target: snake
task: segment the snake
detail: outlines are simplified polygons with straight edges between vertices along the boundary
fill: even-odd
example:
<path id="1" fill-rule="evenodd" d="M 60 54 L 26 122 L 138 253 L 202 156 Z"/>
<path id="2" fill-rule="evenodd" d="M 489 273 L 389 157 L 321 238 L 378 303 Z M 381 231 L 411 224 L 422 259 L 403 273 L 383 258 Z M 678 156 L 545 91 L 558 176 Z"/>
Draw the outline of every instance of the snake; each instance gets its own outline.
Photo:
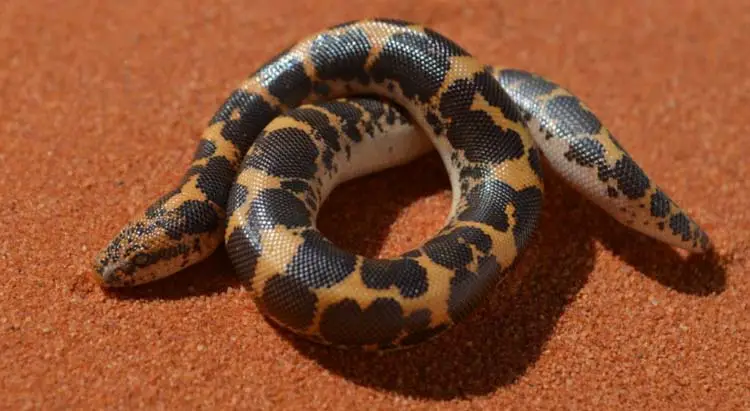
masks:
<path id="1" fill-rule="evenodd" d="M 189 167 L 174 189 L 163 194 L 123 227 L 94 258 L 93 277 L 104 289 L 132 287 L 167 277 L 203 260 L 223 244 L 239 280 L 260 312 L 273 323 L 307 340 L 335 347 L 385 350 L 409 347 L 434 338 L 465 319 L 508 272 L 529 243 L 537 227 L 543 201 L 542 157 L 567 183 L 626 227 L 690 253 L 704 253 L 713 248 L 705 231 L 645 173 L 585 103 L 561 86 L 533 72 L 484 64 L 452 40 L 426 26 L 403 20 L 379 17 L 345 22 L 308 35 L 267 61 L 233 89 L 203 131 Z M 322 204 L 337 185 L 352 179 L 409 162 L 436 149 L 447 172 L 452 192 L 451 208 L 442 228 L 415 248 L 392 258 L 372 258 L 346 251 L 326 238 L 315 225 Z"/>

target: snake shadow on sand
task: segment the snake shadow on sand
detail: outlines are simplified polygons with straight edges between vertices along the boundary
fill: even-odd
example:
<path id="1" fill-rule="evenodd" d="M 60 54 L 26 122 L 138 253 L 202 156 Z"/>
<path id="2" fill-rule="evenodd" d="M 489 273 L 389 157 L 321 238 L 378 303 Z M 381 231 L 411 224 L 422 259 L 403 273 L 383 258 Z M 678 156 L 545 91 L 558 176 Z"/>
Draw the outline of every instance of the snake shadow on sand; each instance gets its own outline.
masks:
<path id="1" fill-rule="evenodd" d="M 545 199 L 539 226 L 527 249 L 519 256 L 517 264 L 474 314 L 436 339 L 409 349 L 381 354 L 339 350 L 310 343 L 276 327 L 277 331 L 303 355 L 315 361 L 328 370 L 361 385 L 411 396 L 444 400 L 486 394 L 518 380 L 541 355 L 561 316 L 585 284 L 594 267 L 596 238 L 627 265 L 670 288 L 693 295 L 707 295 L 724 290 L 725 272 L 717 257 L 712 254 L 685 259 L 670 247 L 625 228 L 562 182 L 545 162 Z M 446 173 L 438 155 L 434 152 L 409 164 L 349 182 L 336 189 L 323 207 L 320 218 L 321 231 L 341 247 L 369 256 L 375 256 L 381 248 L 401 210 L 418 199 L 450 190 Z M 113 292 L 115 298 L 158 299 L 175 299 L 219 293 L 240 285 L 232 276 L 232 268 L 223 246 L 208 259 L 174 276 L 147 285 Z"/>

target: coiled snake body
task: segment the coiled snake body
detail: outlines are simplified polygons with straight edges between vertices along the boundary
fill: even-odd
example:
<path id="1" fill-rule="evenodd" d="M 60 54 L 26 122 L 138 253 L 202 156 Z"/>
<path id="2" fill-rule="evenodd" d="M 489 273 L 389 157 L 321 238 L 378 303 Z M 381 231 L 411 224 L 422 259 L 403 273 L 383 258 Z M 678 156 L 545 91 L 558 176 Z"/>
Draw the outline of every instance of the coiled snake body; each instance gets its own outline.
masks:
<path id="1" fill-rule="evenodd" d="M 232 263 L 261 311 L 278 324 L 314 341 L 337 346 L 384 349 L 407 346 L 435 336 L 467 316 L 515 260 L 536 227 L 543 195 L 539 150 L 568 182 L 622 223 L 669 244 L 699 253 L 711 247 L 705 233 L 662 191 L 658 189 L 585 105 L 563 88 L 539 76 L 519 70 L 494 68 L 480 63 L 459 46 L 430 29 L 398 20 L 372 19 L 338 25 L 304 39 L 270 61 L 233 91 L 204 131 L 192 163 L 177 188 L 161 197 L 142 216 L 126 225 L 95 260 L 95 277 L 106 287 L 133 286 L 168 276 L 208 256 L 224 241 Z M 350 253 L 329 242 L 314 226 L 317 212 L 331 190 L 341 182 L 414 159 L 434 147 L 438 150 L 449 173 L 453 194 L 452 208 L 444 228 L 418 248 L 391 259 L 373 259 Z"/>

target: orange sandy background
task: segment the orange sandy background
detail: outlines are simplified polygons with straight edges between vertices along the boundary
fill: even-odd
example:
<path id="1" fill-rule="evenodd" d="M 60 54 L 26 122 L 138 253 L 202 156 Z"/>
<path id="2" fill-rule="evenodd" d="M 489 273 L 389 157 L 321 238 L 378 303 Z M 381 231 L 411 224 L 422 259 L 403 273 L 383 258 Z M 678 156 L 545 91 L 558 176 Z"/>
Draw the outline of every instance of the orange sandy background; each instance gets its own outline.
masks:
<path id="1" fill-rule="evenodd" d="M 750 169 L 747 157 L 750 150 L 750 3 L 734 0 L 690 1 L 330 1 L 302 2 L 5 0 L 0 7 L 0 260 L 0 409 L 294 409 L 367 410 L 552 409 L 750 409 L 750 260 Z M 344 352 L 304 342 L 275 329 L 261 316 L 235 280 L 224 249 L 205 262 L 167 280 L 119 294 L 105 294 L 88 278 L 92 257 L 128 219 L 177 182 L 188 163 L 202 128 L 233 86 L 285 46 L 326 26 L 367 16 L 388 16 L 421 22 L 447 35 L 485 62 L 536 71 L 571 89 L 593 108 L 647 172 L 709 232 L 718 250 L 714 256 L 685 259 L 683 255 L 623 228 L 562 183 L 547 166 L 545 204 L 539 230 L 518 266 L 473 316 L 438 339 L 411 350 L 384 355 Z M 325 234 L 342 247 L 371 256 L 392 256 L 420 244 L 440 227 L 449 209 L 450 188 L 441 163 L 435 153 L 406 166 L 340 186 L 326 204 L 319 223 Z"/>

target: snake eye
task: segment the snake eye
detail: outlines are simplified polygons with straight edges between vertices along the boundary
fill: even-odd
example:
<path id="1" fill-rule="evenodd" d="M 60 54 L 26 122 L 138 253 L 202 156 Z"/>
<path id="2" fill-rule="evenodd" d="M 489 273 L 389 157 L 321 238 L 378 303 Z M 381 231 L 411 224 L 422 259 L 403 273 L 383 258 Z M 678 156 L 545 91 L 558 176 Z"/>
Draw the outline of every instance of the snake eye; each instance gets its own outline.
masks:
<path id="1" fill-rule="evenodd" d="M 139 253 L 133 258 L 133 262 L 135 265 L 142 266 L 147 265 L 151 261 L 151 257 L 149 254 L 143 253 Z"/>

